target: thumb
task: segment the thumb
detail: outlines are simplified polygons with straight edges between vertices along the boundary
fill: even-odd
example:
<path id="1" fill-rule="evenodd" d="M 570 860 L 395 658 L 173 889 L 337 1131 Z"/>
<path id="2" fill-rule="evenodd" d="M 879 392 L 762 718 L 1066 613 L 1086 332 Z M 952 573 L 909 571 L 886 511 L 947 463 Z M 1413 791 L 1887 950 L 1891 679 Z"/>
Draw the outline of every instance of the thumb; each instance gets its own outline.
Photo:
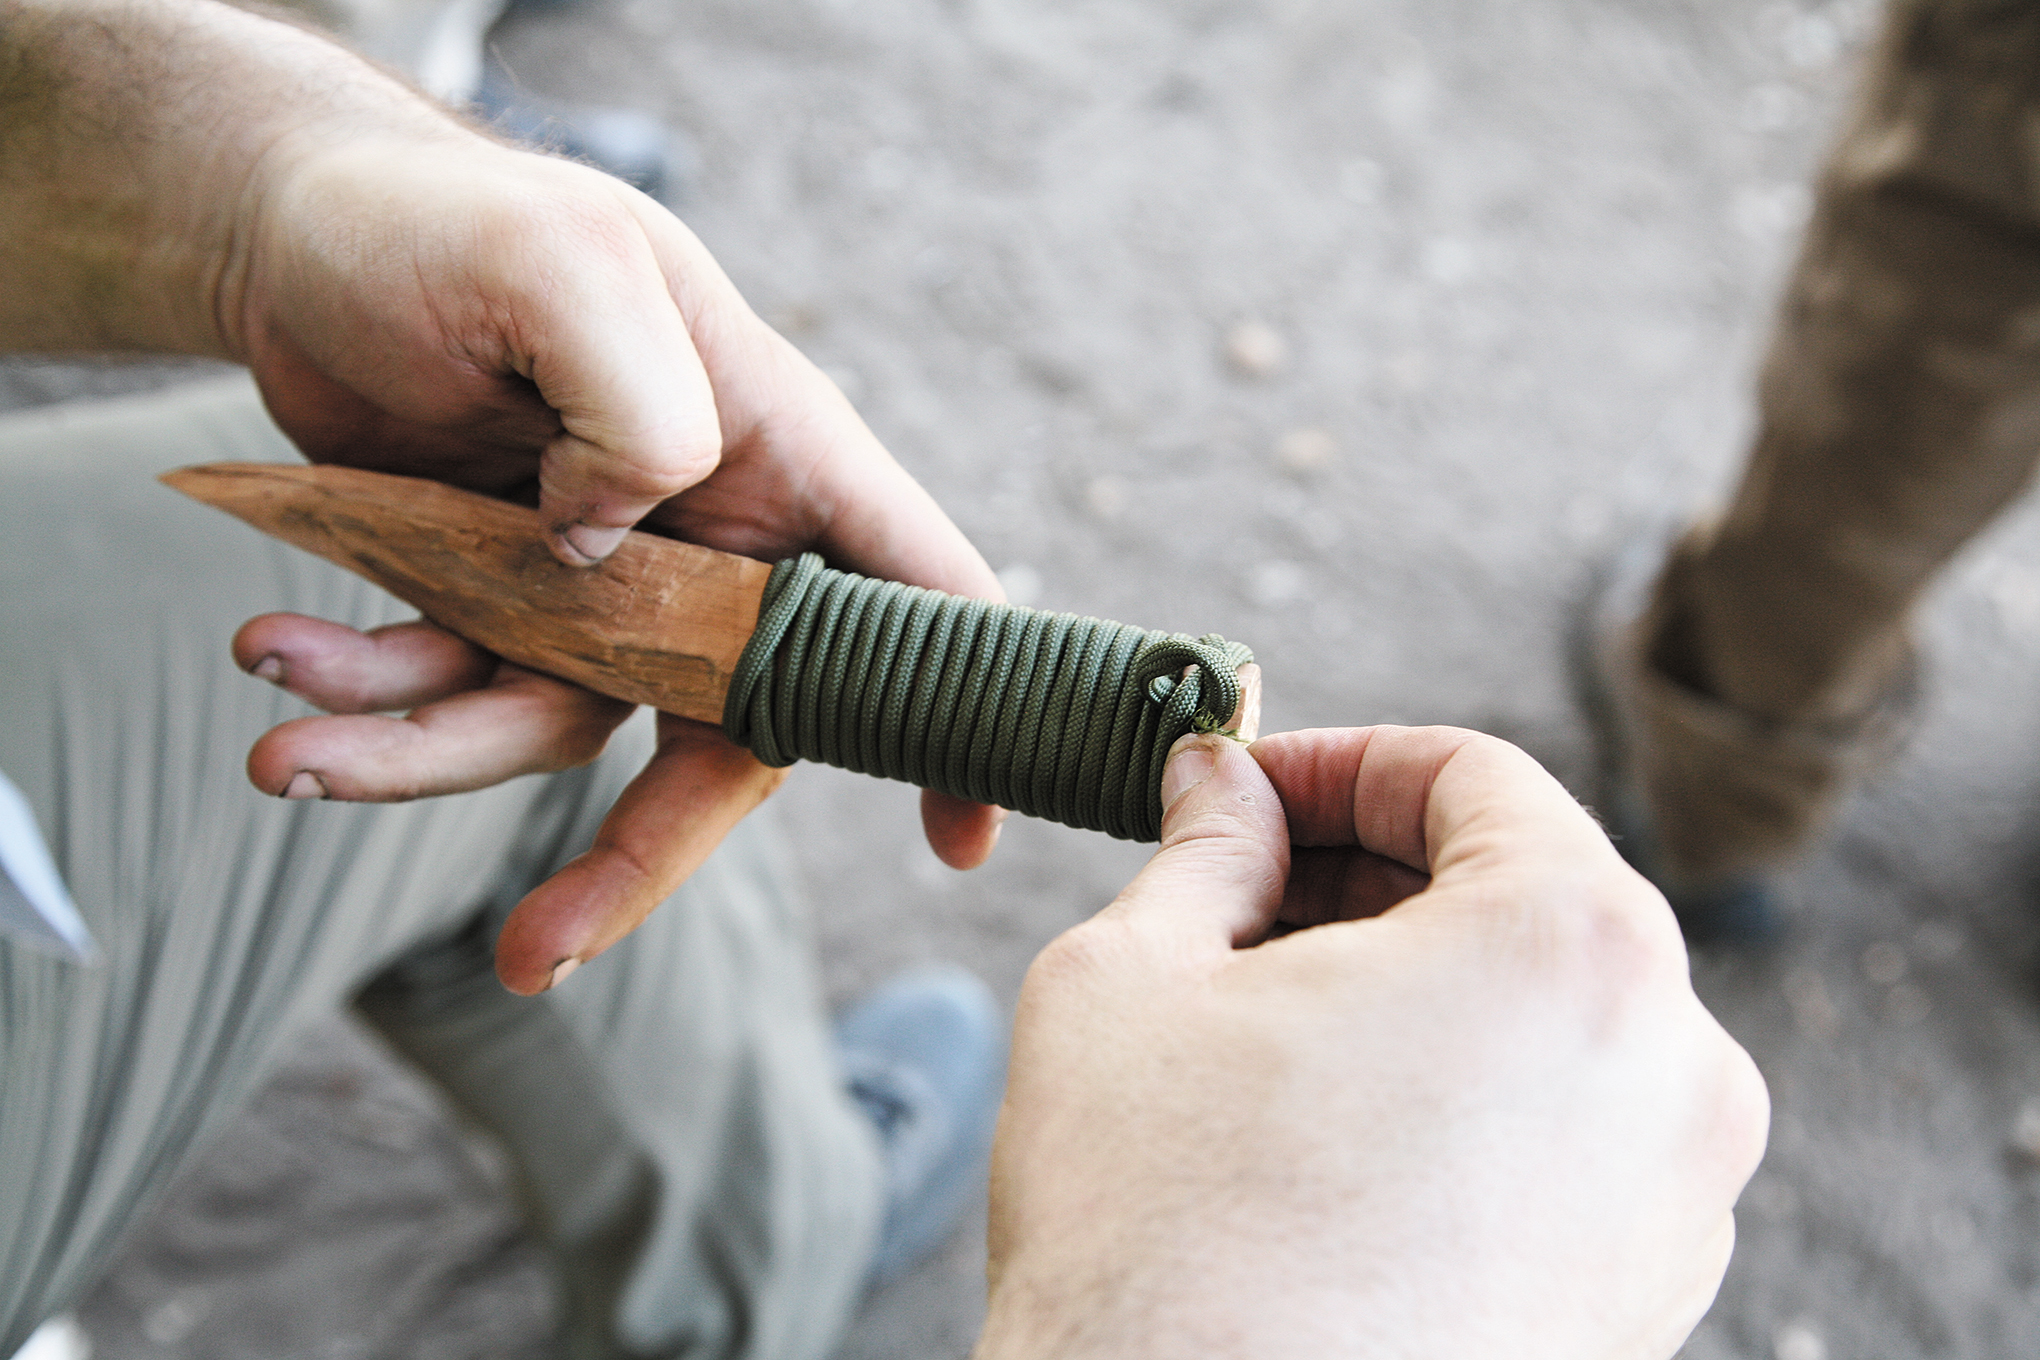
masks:
<path id="1" fill-rule="evenodd" d="M 1221 735 L 1192 733 L 1176 741 L 1167 760 L 1162 787 L 1164 810 L 1160 850 L 1107 911 L 1144 928 L 1180 934 L 1188 945 L 1240 947 L 1258 940 L 1277 916 L 1289 868 L 1288 834 L 1282 807 L 1268 779 L 1243 745 Z"/>

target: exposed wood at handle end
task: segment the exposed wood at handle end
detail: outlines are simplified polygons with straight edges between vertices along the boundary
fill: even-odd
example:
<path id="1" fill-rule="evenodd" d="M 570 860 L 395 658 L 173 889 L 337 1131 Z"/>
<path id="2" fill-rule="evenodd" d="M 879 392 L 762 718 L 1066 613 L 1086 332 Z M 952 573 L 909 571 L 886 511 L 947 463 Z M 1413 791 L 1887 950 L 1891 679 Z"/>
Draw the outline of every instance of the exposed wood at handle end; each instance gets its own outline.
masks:
<path id="1" fill-rule="evenodd" d="M 1262 670 L 1257 664 L 1250 662 L 1239 668 L 1237 673 L 1240 683 L 1240 701 L 1228 725 L 1241 741 L 1251 743 L 1257 738 L 1261 719 L 1262 695 Z"/>

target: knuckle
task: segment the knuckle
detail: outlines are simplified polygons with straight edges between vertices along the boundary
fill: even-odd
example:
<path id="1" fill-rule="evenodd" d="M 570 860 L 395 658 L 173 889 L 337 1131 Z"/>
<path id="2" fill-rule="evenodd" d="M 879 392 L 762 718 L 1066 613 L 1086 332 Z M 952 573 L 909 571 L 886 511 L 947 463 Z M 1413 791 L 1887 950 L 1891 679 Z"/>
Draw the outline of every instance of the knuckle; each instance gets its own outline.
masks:
<path id="1" fill-rule="evenodd" d="M 618 722 L 618 716 L 606 705 L 588 705 L 581 709 L 576 718 L 559 734 L 558 749 L 561 763 L 554 768 L 567 768 L 583 766 L 595 761 L 605 750 Z"/>
<path id="2" fill-rule="evenodd" d="M 1711 1140 L 1728 1176 L 1739 1184 L 1752 1174 L 1764 1154 L 1770 1123 L 1770 1099 L 1767 1085 L 1750 1054 L 1716 1025 L 1714 1029 L 1721 1052 L 1707 1106 L 1712 1112 Z"/>
<path id="3" fill-rule="evenodd" d="M 1619 1028 L 1669 995 L 1690 995 L 1685 948 L 1669 908 L 1651 886 L 1626 869 L 1572 867 L 1569 875 L 1550 874 L 1546 906 L 1527 917 L 1534 932 L 1539 994 L 1562 999 L 1593 1028 Z"/>
<path id="4" fill-rule="evenodd" d="M 522 192 L 495 192 L 482 200 L 482 210 L 492 214 L 493 224 L 508 241 L 525 247 L 525 252 L 556 261 L 607 255 L 621 257 L 641 248 L 642 231 L 636 219 L 609 188 L 609 178 L 573 162 L 534 154 L 520 162 Z"/>
<path id="5" fill-rule="evenodd" d="M 619 483 L 628 495 L 647 501 L 662 500 L 694 486 L 712 474 L 721 463 L 722 449 L 719 433 L 683 417 L 664 429 L 656 429 L 643 436 L 644 452 L 636 459 L 625 460 L 617 469 Z"/>
<path id="6" fill-rule="evenodd" d="M 1123 927 L 1110 917 L 1097 917 L 1064 931 L 1042 949 L 1028 970 L 1028 987 L 1036 992 L 1086 986 L 1112 970 L 1128 951 Z"/>
<path id="7" fill-rule="evenodd" d="M 1233 826 L 1174 840 L 1159 854 L 1150 872 L 1166 872 L 1169 882 L 1224 886 L 1232 890 L 1280 891 L 1287 873 L 1271 847 Z"/>
<path id="8" fill-rule="evenodd" d="M 633 710 L 634 706 L 532 674 L 503 685 L 498 694 L 504 731 L 522 733 L 523 759 L 512 759 L 522 772 L 551 773 L 590 764 L 603 754 L 616 728 Z"/>
<path id="9" fill-rule="evenodd" d="M 704 430 L 682 413 L 661 427 L 607 430 L 595 427 L 599 417 L 581 419 L 582 432 L 561 438 L 544 456 L 541 478 L 552 485 L 566 485 L 570 499 L 586 503 L 590 512 L 606 501 L 620 501 L 639 506 L 661 502 L 705 480 L 721 463 L 720 437 L 712 430 Z M 577 495 L 572 489 L 577 483 L 582 489 Z"/>

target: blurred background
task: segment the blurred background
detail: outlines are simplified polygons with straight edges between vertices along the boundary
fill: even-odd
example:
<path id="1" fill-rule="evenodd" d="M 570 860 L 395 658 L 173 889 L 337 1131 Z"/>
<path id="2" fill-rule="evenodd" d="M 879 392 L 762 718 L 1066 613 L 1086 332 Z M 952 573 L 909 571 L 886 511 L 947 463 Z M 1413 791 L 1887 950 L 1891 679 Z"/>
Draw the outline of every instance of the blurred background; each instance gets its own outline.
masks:
<path id="1" fill-rule="evenodd" d="M 1725 490 L 1750 425 L 1749 384 L 1817 162 L 1877 17 L 1870 0 L 592 0 L 517 8 L 489 36 L 497 83 L 522 98 L 626 105 L 656 117 L 678 138 L 668 196 L 763 314 L 831 373 L 1027 603 L 1250 641 L 1267 671 L 1265 730 L 1378 721 L 1463 723 L 1518 740 L 1590 798 L 1591 749 L 1570 685 L 1568 634 L 1595 564 Z M 2033 984 L 2040 681 L 2040 524 L 2023 508 L 1957 563 L 1928 610 L 1933 696 L 1922 737 L 1785 886 L 1795 933 L 1770 957 L 1697 957 L 1700 992 L 1766 1071 L 1776 1105 L 1771 1154 L 1741 1204 L 1741 1243 L 1719 1303 L 1685 1351 L 1694 1360 L 2040 1354 L 2040 1021 Z M 545 1268 L 509 1206 L 501 1161 L 345 1019 L 314 1031 L 133 1243 L 81 1314 L 99 1357 L 536 1357 L 548 1353 Z M 1015 818 L 992 865 L 966 876 L 941 867 L 919 841 L 912 789 L 803 767 L 775 809 L 799 834 L 827 976 L 838 1000 L 919 959 L 964 961 L 1010 998 L 1039 945 L 1107 901 L 1144 858 L 1140 848 Z M 923 1270 L 871 1299 L 841 1358 L 963 1356 L 981 1308 L 981 1218 Z M 0 405 L 22 406 L 177 380 L 191 365 L 0 364 Z"/>

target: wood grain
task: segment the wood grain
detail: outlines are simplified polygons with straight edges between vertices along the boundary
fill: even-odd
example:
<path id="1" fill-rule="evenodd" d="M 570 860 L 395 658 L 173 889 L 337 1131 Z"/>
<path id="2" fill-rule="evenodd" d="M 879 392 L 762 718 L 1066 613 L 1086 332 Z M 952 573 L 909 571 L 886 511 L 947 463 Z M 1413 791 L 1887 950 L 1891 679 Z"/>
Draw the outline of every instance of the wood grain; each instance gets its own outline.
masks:
<path id="1" fill-rule="evenodd" d="M 163 473 L 162 482 L 373 581 L 443 627 L 520 665 L 568 680 L 606 695 L 718 725 L 737 661 L 755 626 L 770 564 L 650 534 L 631 532 L 612 556 L 594 568 L 571 568 L 556 560 L 541 540 L 538 515 L 531 509 L 430 481 L 343 467 L 222 463 Z M 1247 741 L 1257 733 L 1261 706 L 1260 668 L 1241 667 L 1242 699 L 1230 725 Z"/>
<path id="2" fill-rule="evenodd" d="M 541 539 L 538 515 L 528 508 L 428 481 L 329 465 L 217 464 L 174 470 L 161 477 L 169 486 L 370 579 L 447 629 L 508 659 L 613 697 L 718 724 L 735 666 L 755 626 L 770 564 L 636 531 L 607 560 L 592 568 L 570 568 L 554 558 Z"/>

